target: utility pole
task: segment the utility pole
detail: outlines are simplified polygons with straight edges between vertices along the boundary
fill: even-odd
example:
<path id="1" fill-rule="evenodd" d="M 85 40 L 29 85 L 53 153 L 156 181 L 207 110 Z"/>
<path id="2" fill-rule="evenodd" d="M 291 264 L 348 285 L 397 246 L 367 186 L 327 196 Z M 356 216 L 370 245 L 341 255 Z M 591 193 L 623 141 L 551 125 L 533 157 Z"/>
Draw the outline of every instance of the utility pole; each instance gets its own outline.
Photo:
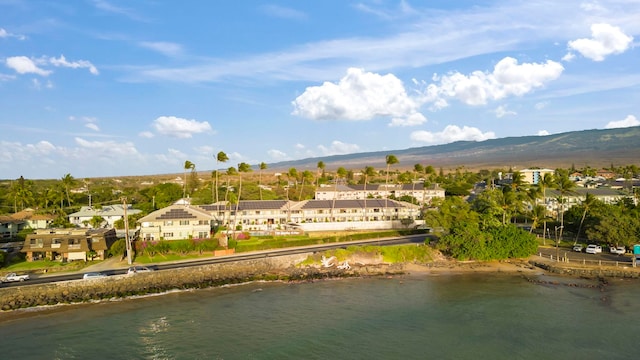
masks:
<path id="1" fill-rule="evenodd" d="M 131 265 L 132 263 L 132 247 L 131 240 L 129 234 L 128 218 L 127 213 L 127 209 L 126 198 L 122 198 L 123 205 L 123 209 L 124 213 L 123 212 L 124 219 L 125 235 L 127 258 L 128 264 Z"/>

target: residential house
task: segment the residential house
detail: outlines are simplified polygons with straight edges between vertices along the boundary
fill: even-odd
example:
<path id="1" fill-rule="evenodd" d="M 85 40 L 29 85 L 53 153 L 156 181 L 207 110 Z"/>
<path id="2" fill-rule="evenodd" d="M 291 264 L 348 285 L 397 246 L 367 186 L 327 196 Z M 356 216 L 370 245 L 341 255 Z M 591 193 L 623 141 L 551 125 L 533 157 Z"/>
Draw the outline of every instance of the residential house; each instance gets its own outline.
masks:
<path id="1" fill-rule="evenodd" d="M 115 229 L 88 229 L 66 228 L 62 229 L 37 229 L 31 234 L 27 235 L 23 246 L 21 252 L 26 253 L 27 262 L 46 258 L 52 260 L 70 261 L 77 260 L 99 259 L 102 260 L 106 259 L 107 251 L 116 240 L 116 233 Z"/>
<path id="2" fill-rule="evenodd" d="M 108 205 L 99 207 L 95 206 L 82 206 L 78 212 L 73 213 L 68 216 L 70 223 L 80 227 L 90 227 L 90 221 L 95 216 L 102 217 L 104 221 L 101 227 L 109 228 L 113 228 L 116 221 L 124 219 L 125 210 L 124 206 L 120 204 Z M 127 216 L 138 214 L 142 210 L 134 209 L 130 205 L 127 205 L 126 212 Z"/>
<path id="3" fill-rule="evenodd" d="M 0 240 L 7 240 L 14 239 L 17 235 L 19 231 L 23 229 L 25 225 L 25 221 L 15 219 L 10 216 L 0 216 Z"/>
<path id="4" fill-rule="evenodd" d="M 159 240 L 176 240 L 193 238 L 194 239 L 207 239 L 211 237 L 213 227 L 217 225 L 216 217 L 210 213 L 198 207 L 185 204 L 174 204 L 151 213 L 139 219 L 141 239 L 146 241 Z"/>
<path id="5" fill-rule="evenodd" d="M 45 229 L 51 227 L 55 219 L 55 216 L 50 214 L 35 214 L 35 209 L 28 208 L 13 214 L 12 213 L 11 217 L 16 220 L 25 222 L 24 226 L 33 229 Z"/>

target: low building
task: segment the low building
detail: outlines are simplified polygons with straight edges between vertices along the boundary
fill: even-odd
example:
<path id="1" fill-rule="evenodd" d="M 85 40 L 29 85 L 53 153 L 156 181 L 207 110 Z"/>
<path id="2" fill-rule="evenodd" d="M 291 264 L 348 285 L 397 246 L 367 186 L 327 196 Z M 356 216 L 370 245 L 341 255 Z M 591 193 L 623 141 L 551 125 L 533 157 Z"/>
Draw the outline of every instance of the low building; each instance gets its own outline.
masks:
<path id="1" fill-rule="evenodd" d="M 73 213 L 68 216 L 70 223 L 79 227 L 90 227 L 91 218 L 100 217 L 104 219 L 103 224 L 99 227 L 113 228 L 116 221 L 124 219 L 125 210 L 123 205 L 118 204 L 116 205 L 110 205 L 98 207 L 93 206 L 82 206 L 80 211 Z M 127 216 L 138 214 L 142 210 L 134 209 L 129 204 L 126 210 Z"/>
<path id="2" fill-rule="evenodd" d="M 26 227 L 33 229 L 45 229 L 51 227 L 55 219 L 55 216 L 50 214 L 36 214 L 34 209 L 28 208 L 11 215 L 13 219 L 24 222 Z"/>
<path id="3" fill-rule="evenodd" d="M 418 203 L 422 205 L 431 203 L 433 199 L 438 198 L 445 199 L 445 190 L 441 188 L 436 184 L 429 186 L 424 186 L 424 182 L 415 182 L 410 184 L 369 184 L 365 184 L 344 185 L 338 184 L 337 186 L 327 185 L 322 186 L 315 191 L 315 200 L 350 200 L 394 198 L 397 199 L 407 196 L 413 197 Z"/>
<path id="4" fill-rule="evenodd" d="M 43 229 L 35 230 L 34 233 L 27 235 L 23 246 L 21 252 L 26 253 L 27 262 L 47 258 L 45 259 L 65 261 L 98 259 L 102 260 L 106 259 L 107 251 L 116 240 L 116 233 L 115 229 L 77 229 L 73 228 L 69 229 Z"/>
<path id="5" fill-rule="evenodd" d="M 388 199 L 372 199 L 350 200 L 307 200 L 298 202 L 283 200 L 273 200 L 263 201 L 255 200 L 241 201 L 237 204 L 221 203 L 209 205 L 200 205 L 200 207 L 216 217 L 221 224 L 231 229 L 238 228 L 244 231 L 266 231 L 281 230 L 293 227 L 307 231 L 325 230 L 349 230 L 360 229 L 364 230 L 381 229 L 406 228 L 407 220 L 412 220 L 410 224 L 420 224 L 416 219 L 420 217 L 420 206 L 405 202 Z"/>
<path id="6" fill-rule="evenodd" d="M 10 216 L 0 216 L 0 240 L 8 240 L 15 239 L 19 231 L 25 227 L 25 221 L 15 219 Z"/>
<path id="7" fill-rule="evenodd" d="M 216 218 L 210 213 L 198 207 L 184 204 L 175 204 L 153 212 L 139 219 L 141 240 L 147 241 L 162 240 L 201 239 L 207 239 L 211 237 L 212 229 L 217 223 Z"/>

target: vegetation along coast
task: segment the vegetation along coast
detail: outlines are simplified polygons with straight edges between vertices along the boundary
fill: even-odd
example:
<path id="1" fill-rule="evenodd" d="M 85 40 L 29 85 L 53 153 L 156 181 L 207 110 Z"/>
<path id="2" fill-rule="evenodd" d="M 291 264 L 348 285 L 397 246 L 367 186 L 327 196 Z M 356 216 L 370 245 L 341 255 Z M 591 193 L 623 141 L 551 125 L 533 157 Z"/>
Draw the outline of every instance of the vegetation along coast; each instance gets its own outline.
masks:
<path id="1" fill-rule="evenodd" d="M 93 301 L 257 281 L 306 281 L 338 277 L 438 275 L 472 273 L 515 273 L 530 279 L 544 275 L 591 279 L 638 279 L 640 220 L 640 169 L 635 165 L 619 165 L 545 168 L 537 165 L 524 168 L 507 167 L 473 170 L 461 166 L 447 170 L 418 162 L 409 166 L 404 158 L 387 153 L 382 168 L 349 169 L 341 165 L 330 168 L 320 159 L 313 170 L 271 169 L 265 162 L 256 167 L 241 163 L 224 171 L 198 172 L 194 163 L 187 160 L 180 174 L 137 177 L 78 179 L 67 173 L 60 180 L 30 180 L 22 178 L 1 182 L 0 204 L 10 211 L 0 217 L 2 236 L 0 256 L 0 277 L 8 281 L 0 287 L 0 308 L 4 311 L 39 306 Z M 297 254 L 185 266 L 190 263 L 279 249 L 300 249 Z M 403 245 L 375 244 L 390 238 L 414 239 Z M 223 151 L 214 156 L 220 164 L 229 160 Z M 373 243 L 353 245 L 353 241 L 369 241 Z"/>

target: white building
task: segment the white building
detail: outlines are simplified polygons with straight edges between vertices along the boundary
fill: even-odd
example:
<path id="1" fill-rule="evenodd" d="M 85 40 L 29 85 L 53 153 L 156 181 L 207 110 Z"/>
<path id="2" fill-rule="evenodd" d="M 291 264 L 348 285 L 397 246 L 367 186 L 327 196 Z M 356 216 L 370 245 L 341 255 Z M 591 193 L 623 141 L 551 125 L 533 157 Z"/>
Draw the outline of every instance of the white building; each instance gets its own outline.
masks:
<path id="1" fill-rule="evenodd" d="M 445 198 L 445 190 L 441 188 L 436 184 L 429 187 L 424 187 L 424 182 L 415 182 L 411 184 L 367 184 L 366 189 L 364 184 L 348 185 L 325 185 L 316 189 L 315 196 L 315 200 L 350 200 L 373 199 L 382 199 L 392 197 L 398 199 L 404 196 L 410 196 L 416 199 L 419 204 L 429 204 L 435 198 Z"/>
<path id="2" fill-rule="evenodd" d="M 124 218 L 125 211 L 124 206 L 119 204 L 117 205 L 109 205 L 100 207 L 82 206 L 80 211 L 68 215 L 69 222 L 79 227 L 91 227 L 90 222 L 93 217 L 96 216 L 102 217 L 104 221 L 101 227 L 109 228 L 113 228 L 115 222 Z M 129 204 L 126 210 L 127 216 L 138 214 L 142 210 L 134 209 Z"/>

